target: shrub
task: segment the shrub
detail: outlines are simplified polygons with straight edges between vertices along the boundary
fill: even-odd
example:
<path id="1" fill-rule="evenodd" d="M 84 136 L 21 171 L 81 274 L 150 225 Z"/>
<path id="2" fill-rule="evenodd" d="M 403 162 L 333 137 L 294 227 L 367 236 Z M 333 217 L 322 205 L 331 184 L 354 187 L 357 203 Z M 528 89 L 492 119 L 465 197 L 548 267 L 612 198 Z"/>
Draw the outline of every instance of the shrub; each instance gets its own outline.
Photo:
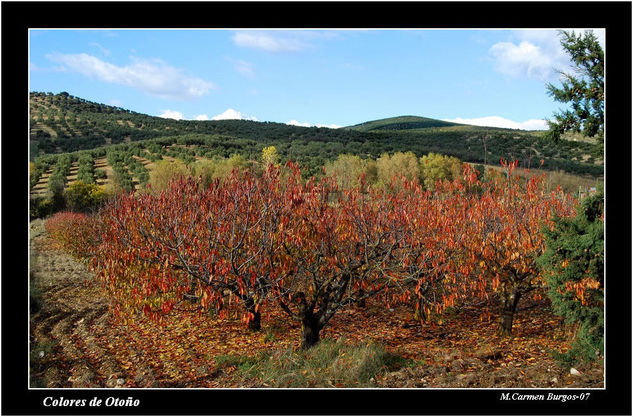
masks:
<path id="1" fill-rule="evenodd" d="M 126 192 L 130 192 L 134 190 L 134 184 L 133 179 L 128 170 L 126 166 L 123 163 L 119 162 L 113 165 L 113 188 L 115 193 Z"/>
<path id="2" fill-rule="evenodd" d="M 249 161 L 239 154 L 232 154 L 229 158 L 220 160 L 218 163 L 214 172 L 214 178 L 218 178 L 223 179 L 227 178 L 232 171 L 237 170 L 238 172 L 242 172 L 249 167 Z"/>
<path id="3" fill-rule="evenodd" d="M 604 350 L 604 235 L 603 194 L 601 189 L 599 192 L 584 199 L 574 218 L 556 220 L 553 230 L 544 229 L 547 250 L 539 259 L 539 263 L 543 268 L 548 287 L 548 293 L 555 313 L 564 317 L 567 323 L 578 325 L 577 333 L 569 351 L 555 355 L 559 360 L 567 364 L 582 361 L 590 361 L 596 359 Z"/>
<path id="4" fill-rule="evenodd" d="M 30 212 L 30 219 L 43 218 L 48 216 L 52 214 L 55 210 L 55 206 L 54 202 L 51 198 L 47 197 L 31 197 L 29 206 Z"/>
<path id="5" fill-rule="evenodd" d="M 279 156 L 275 147 L 273 146 L 269 146 L 262 149 L 262 163 L 265 167 L 269 164 L 271 164 L 275 165 L 279 164 Z"/>
<path id="6" fill-rule="evenodd" d="M 190 175 L 190 172 L 186 165 L 181 161 L 176 160 L 172 162 L 164 160 L 156 163 L 150 174 L 149 182 L 153 190 L 158 191 L 166 189 L 171 179 L 176 179 L 180 177 L 186 177 Z"/>
<path id="7" fill-rule="evenodd" d="M 486 180 L 485 179 L 485 171 L 486 173 L 485 166 L 482 164 L 478 164 L 474 166 L 474 169 L 477 174 L 477 180 L 482 181 Z"/>
<path id="8" fill-rule="evenodd" d="M 107 199 L 107 195 L 105 191 L 104 187 L 91 183 L 84 183 L 82 180 L 72 182 L 65 194 L 68 207 L 71 211 L 84 212 L 96 209 Z"/>
<path id="9" fill-rule="evenodd" d="M 77 258 L 82 259 L 88 258 L 96 253 L 96 249 L 99 243 L 100 233 L 99 221 L 95 218 L 82 213 L 77 213 L 65 211 L 57 213 L 45 222 L 45 227 L 50 236 L 59 244 L 61 248 Z"/>
<path id="10" fill-rule="evenodd" d="M 197 161 L 191 165 L 192 173 L 195 177 L 200 177 L 202 187 L 207 188 L 211 183 L 217 179 L 222 181 L 228 177 L 234 169 L 239 172 L 243 172 L 247 169 L 252 168 L 256 168 L 247 160 L 240 155 L 235 154 L 228 158 L 223 158 L 215 156 L 208 160 Z M 257 170 L 260 175 L 262 170 Z"/>
<path id="11" fill-rule="evenodd" d="M 78 165 L 77 180 L 80 180 L 87 184 L 94 183 L 94 160 L 92 156 L 88 154 L 81 154 L 78 159 Z"/>
<path id="12" fill-rule="evenodd" d="M 107 176 L 106 172 L 102 169 L 96 169 L 94 172 L 94 178 L 97 179 L 106 179 L 107 177 Z"/>
<path id="13" fill-rule="evenodd" d="M 214 181 L 215 177 L 215 172 L 218 164 L 217 158 L 210 160 L 203 160 L 195 162 L 192 166 L 192 169 L 194 176 L 199 177 L 201 181 L 201 186 L 204 188 L 208 188 L 210 184 Z"/>

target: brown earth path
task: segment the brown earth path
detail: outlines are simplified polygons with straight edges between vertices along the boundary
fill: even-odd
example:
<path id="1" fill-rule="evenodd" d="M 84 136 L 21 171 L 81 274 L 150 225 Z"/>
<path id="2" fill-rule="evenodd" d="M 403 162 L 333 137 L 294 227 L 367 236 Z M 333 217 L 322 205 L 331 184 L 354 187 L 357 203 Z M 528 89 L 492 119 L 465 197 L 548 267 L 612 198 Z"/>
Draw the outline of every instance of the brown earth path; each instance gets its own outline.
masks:
<path id="1" fill-rule="evenodd" d="M 137 379 L 137 375 L 130 375 L 104 347 L 107 337 L 101 337 L 114 331 L 108 311 L 108 302 L 87 266 L 58 249 L 46 233 L 41 219 L 31 223 L 30 238 L 31 307 L 30 336 L 30 379 L 31 387 L 117 387 L 130 386 L 129 381 Z M 150 372 L 146 372 L 145 385 L 151 385 L 155 383 Z"/>

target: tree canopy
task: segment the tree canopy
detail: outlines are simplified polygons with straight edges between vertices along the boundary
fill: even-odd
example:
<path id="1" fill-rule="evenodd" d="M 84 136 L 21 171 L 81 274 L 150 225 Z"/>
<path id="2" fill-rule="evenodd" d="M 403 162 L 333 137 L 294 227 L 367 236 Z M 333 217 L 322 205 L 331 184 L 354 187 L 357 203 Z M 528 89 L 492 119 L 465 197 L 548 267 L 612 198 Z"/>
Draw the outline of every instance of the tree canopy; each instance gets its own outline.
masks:
<path id="1" fill-rule="evenodd" d="M 555 114 L 553 120 L 548 121 L 550 138 L 559 141 L 561 134 L 569 131 L 581 133 L 589 137 L 602 137 L 604 133 L 604 53 L 595 34 L 590 31 L 581 34 L 577 34 L 571 31 L 560 31 L 561 44 L 565 51 L 570 57 L 573 64 L 573 73 L 561 72 L 561 86 L 557 87 L 551 83 L 547 84 L 548 93 L 558 102 L 569 103 L 570 107 Z"/>

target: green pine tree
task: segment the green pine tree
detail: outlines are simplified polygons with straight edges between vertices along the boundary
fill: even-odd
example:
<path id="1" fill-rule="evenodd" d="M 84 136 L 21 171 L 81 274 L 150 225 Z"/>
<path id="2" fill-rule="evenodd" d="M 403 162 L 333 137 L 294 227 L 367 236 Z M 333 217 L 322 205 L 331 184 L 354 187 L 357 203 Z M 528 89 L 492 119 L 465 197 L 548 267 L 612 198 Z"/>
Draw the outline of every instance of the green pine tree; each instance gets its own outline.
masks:
<path id="1" fill-rule="evenodd" d="M 548 295 L 555 313 L 564 317 L 567 323 L 578 325 L 577 333 L 570 349 L 565 354 L 559 353 L 555 356 L 564 363 L 571 364 L 581 361 L 589 361 L 597 359 L 604 352 L 604 250 L 603 191 L 599 189 L 597 193 L 584 199 L 579 207 L 574 218 L 556 220 L 554 228 L 544 230 L 547 251 L 537 260 L 543 269 L 548 288 Z"/>
<path id="2" fill-rule="evenodd" d="M 557 87 L 550 83 L 547 84 L 548 93 L 558 102 L 569 103 L 570 108 L 555 114 L 554 119 L 548 121 L 549 128 L 548 136 L 555 140 L 560 139 L 561 134 L 568 131 L 579 132 L 589 137 L 599 137 L 598 143 L 602 146 L 604 131 L 604 53 L 594 33 L 590 31 L 580 34 L 568 31 L 560 31 L 561 44 L 565 51 L 569 55 L 574 66 L 572 73 L 562 73 L 561 87 Z"/>

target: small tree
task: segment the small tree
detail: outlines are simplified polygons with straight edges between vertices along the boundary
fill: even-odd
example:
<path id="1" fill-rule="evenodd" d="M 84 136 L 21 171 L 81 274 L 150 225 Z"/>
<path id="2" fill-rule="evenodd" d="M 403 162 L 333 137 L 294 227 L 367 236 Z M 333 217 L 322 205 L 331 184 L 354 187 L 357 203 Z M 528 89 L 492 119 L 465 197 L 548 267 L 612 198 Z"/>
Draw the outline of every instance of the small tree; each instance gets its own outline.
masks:
<path id="1" fill-rule="evenodd" d="M 271 164 L 275 165 L 279 164 L 279 156 L 275 147 L 273 146 L 269 146 L 262 149 L 262 163 L 265 167 Z"/>
<path id="2" fill-rule="evenodd" d="M 192 174 L 200 180 L 202 188 L 208 188 L 212 184 L 215 179 L 215 173 L 217 165 L 217 157 L 214 159 L 205 159 L 197 161 L 191 165 Z"/>
<path id="3" fill-rule="evenodd" d="M 66 201 L 64 193 L 65 183 L 64 178 L 56 175 L 52 175 L 49 177 L 48 188 L 51 194 L 51 199 L 54 210 L 63 210 L 66 206 Z"/>
<path id="4" fill-rule="evenodd" d="M 343 154 L 338 156 L 336 160 L 325 164 L 325 174 L 334 177 L 339 187 L 344 190 L 357 186 L 359 183 L 359 179 L 365 170 L 365 163 L 358 155 Z"/>
<path id="5" fill-rule="evenodd" d="M 297 170 L 284 184 L 280 180 L 280 168 L 270 165 L 261 177 L 235 170 L 223 181 L 216 180 L 207 187 L 200 187 L 200 183 L 191 178 L 174 179 L 163 192 L 137 195 L 127 194 L 119 196 L 107 209 L 104 218 L 107 234 L 100 249 L 101 255 L 95 262 L 100 276 L 112 295 L 117 307 L 115 311 L 140 309 L 153 318 L 159 318 L 162 313 L 168 313 L 185 299 L 199 299 L 203 308 L 214 307 L 223 314 L 223 305 L 226 298 L 239 300 L 246 311 L 243 318 L 252 330 L 260 330 L 261 308 L 276 279 L 283 280 L 289 265 L 283 229 L 289 226 L 288 211 L 292 203 L 286 192 L 293 187 L 293 179 L 301 175 Z"/>
<path id="6" fill-rule="evenodd" d="M 420 173 L 421 181 L 427 189 L 433 189 L 437 180 L 447 180 L 451 181 L 460 178 L 462 173 L 462 163 L 458 158 L 434 153 L 430 153 L 420 158 Z"/>
<path id="7" fill-rule="evenodd" d="M 469 278 L 459 266 L 464 255 L 462 242 L 468 237 L 464 235 L 467 230 L 459 220 L 461 214 L 467 207 L 468 201 L 464 199 L 460 189 L 463 185 L 458 181 L 446 181 L 433 191 L 425 190 L 423 185 L 417 182 L 406 182 L 403 191 L 398 196 L 398 204 L 402 206 L 405 220 L 402 224 L 403 243 L 396 253 L 397 267 L 393 270 L 398 279 L 391 284 L 397 288 L 405 301 L 412 297 L 415 302 L 413 318 L 422 322 L 431 322 L 435 316 L 441 324 L 441 315 L 445 308 L 454 306 L 457 300 L 466 294 L 465 284 Z"/>
<path id="8" fill-rule="evenodd" d="M 107 178 L 107 173 L 102 169 L 95 169 L 94 172 L 94 178 L 97 179 L 102 180 Z"/>
<path id="9" fill-rule="evenodd" d="M 324 177 L 319 181 L 309 180 L 293 198 L 296 204 L 292 215 L 297 219 L 289 229 L 287 249 L 291 259 L 295 261 L 295 269 L 290 271 L 287 279 L 276 281 L 273 293 L 277 298 L 281 307 L 292 319 L 302 324 L 302 348 L 309 348 L 319 342 L 321 331 L 341 308 L 373 296 L 387 289 L 392 281 L 397 279 L 393 272 L 397 259 L 396 254 L 403 242 L 403 224 L 404 210 L 397 197 L 382 190 L 372 190 L 368 193 L 363 193 L 364 183 L 351 190 L 340 192 L 332 178 Z"/>
<path id="10" fill-rule="evenodd" d="M 190 175 L 190 172 L 185 163 L 179 160 L 176 160 L 172 162 L 166 160 L 158 161 L 150 172 L 150 177 L 149 182 L 153 191 L 160 191 L 166 188 L 172 179 L 176 179 L 180 177 L 186 177 Z"/>
<path id="11" fill-rule="evenodd" d="M 217 179 L 223 181 L 235 171 L 241 173 L 248 169 L 253 167 L 251 163 L 239 154 L 235 154 L 228 158 L 215 157 L 210 160 L 201 160 L 192 165 L 193 169 L 195 175 L 201 178 L 204 187 L 208 186 L 213 181 Z"/>
<path id="12" fill-rule="evenodd" d="M 98 254 L 97 249 L 99 245 L 101 234 L 100 225 L 102 224 L 95 217 L 80 213 L 66 212 L 59 212 L 46 220 L 45 227 L 50 236 L 65 250 L 80 260 L 86 260 Z"/>
<path id="13" fill-rule="evenodd" d="M 95 209 L 103 203 L 107 197 L 104 187 L 91 183 L 84 183 L 81 179 L 70 184 L 68 190 L 66 190 L 65 195 L 68 208 L 72 211 L 83 212 Z"/>
<path id="14" fill-rule="evenodd" d="M 564 317 L 568 323 L 580 325 L 570 351 L 558 356 L 565 362 L 573 362 L 579 360 L 588 361 L 596 358 L 604 351 L 604 233 L 603 194 L 601 189 L 597 194 L 588 197 L 583 200 L 574 218 L 555 220 L 553 229 L 543 229 L 545 235 L 547 250 L 539 259 L 539 264 L 543 267 L 548 287 L 548 293 L 555 313 Z"/>
<path id="15" fill-rule="evenodd" d="M 521 298 L 544 287 L 537 259 L 545 249 L 545 243 L 541 231 L 542 226 L 551 227 L 554 216 L 567 217 L 572 214 L 572 201 L 561 192 L 544 193 L 544 177 L 531 177 L 524 184 L 520 177 L 513 172 L 517 162 L 506 164 L 502 161 L 506 168 L 506 175 L 491 176 L 490 180 L 484 183 L 481 195 L 470 194 L 470 202 L 467 209 L 462 212 L 462 216 L 456 216 L 454 221 L 462 223 L 466 231 L 462 244 L 466 251 L 460 263 L 471 271 L 473 288 L 478 288 L 481 295 L 487 298 L 490 293 L 498 295 L 500 303 L 500 323 L 499 334 L 504 335 L 511 335 L 514 317 Z M 473 180 L 476 175 L 472 173 Z"/>
<path id="16" fill-rule="evenodd" d="M 127 167 L 121 162 L 117 162 L 113 167 L 112 189 L 115 194 L 122 192 L 129 192 L 134 191 L 134 182 L 132 177 L 128 171 Z"/>
<path id="17" fill-rule="evenodd" d="M 405 153 L 401 152 L 397 152 L 390 156 L 389 154 L 385 153 L 381 155 L 376 162 L 377 167 L 378 183 L 383 186 L 387 186 L 391 184 L 393 179 L 397 178 L 393 185 L 397 188 L 401 186 L 401 179 L 403 178 L 410 181 L 419 179 L 419 163 L 418 158 L 411 151 Z"/>

